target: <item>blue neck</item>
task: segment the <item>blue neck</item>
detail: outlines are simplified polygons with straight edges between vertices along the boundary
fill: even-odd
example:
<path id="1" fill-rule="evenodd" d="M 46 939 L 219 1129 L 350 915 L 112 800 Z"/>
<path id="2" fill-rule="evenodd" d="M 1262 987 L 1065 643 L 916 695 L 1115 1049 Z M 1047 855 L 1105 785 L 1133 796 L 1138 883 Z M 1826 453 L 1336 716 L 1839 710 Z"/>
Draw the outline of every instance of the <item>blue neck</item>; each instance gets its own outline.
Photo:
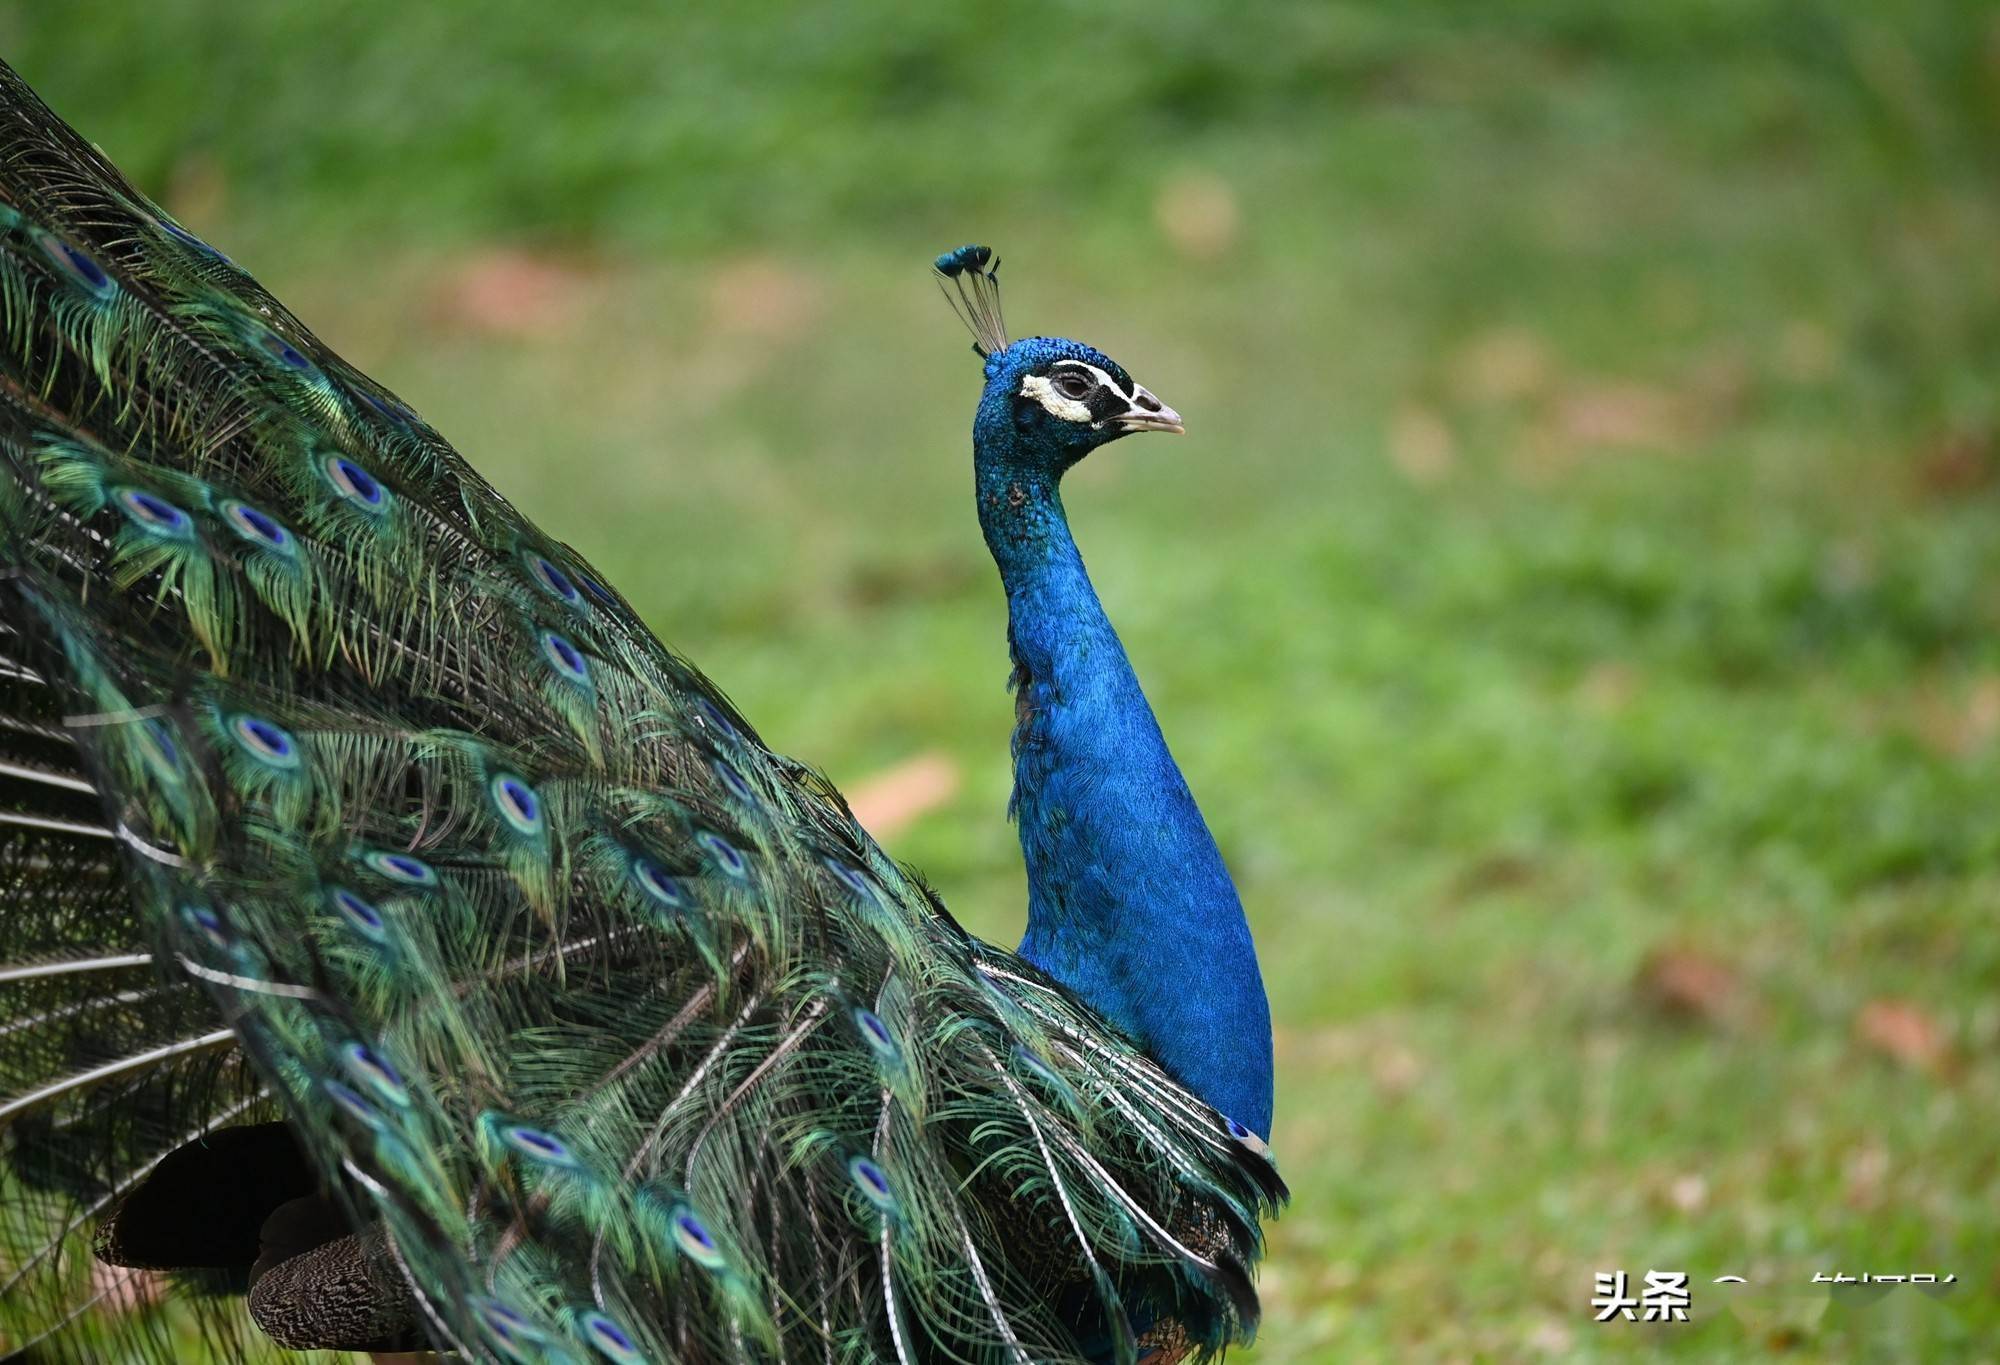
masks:
<path id="1" fill-rule="evenodd" d="M 1016 700 L 1014 803 L 1029 882 L 1028 928 L 1018 951 L 1135 1038 L 1161 1065 L 1218 1110 L 1268 1138 L 1273 1108 L 1273 1059 L 1268 1007 L 1245 916 L 1228 873 L 1083 567 L 1048 462 L 1013 458 L 1016 433 L 1004 404 L 983 404 L 974 435 L 980 521 L 1007 593 Z"/>

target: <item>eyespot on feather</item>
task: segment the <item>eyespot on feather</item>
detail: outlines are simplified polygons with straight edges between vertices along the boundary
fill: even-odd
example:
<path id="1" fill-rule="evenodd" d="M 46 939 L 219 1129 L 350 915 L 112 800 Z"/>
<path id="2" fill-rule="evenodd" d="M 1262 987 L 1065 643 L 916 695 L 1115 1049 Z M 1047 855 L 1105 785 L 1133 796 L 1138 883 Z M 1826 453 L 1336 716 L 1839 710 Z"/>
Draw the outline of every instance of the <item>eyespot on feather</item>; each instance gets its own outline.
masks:
<path id="1" fill-rule="evenodd" d="M 220 915 L 208 906 L 189 904 L 181 907 L 182 921 L 203 937 L 214 947 L 227 950 L 231 945 L 231 941 Z"/>
<path id="2" fill-rule="evenodd" d="M 893 1033 L 882 1019 L 872 1011 L 864 1007 L 855 1007 L 852 1013 L 858 1031 L 865 1044 L 884 1062 L 893 1063 L 900 1059 L 900 1047 Z"/>
<path id="3" fill-rule="evenodd" d="M 279 770 L 290 770 L 299 767 L 301 758 L 299 746 L 289 731 L 261 717 L 239 714 L 231 718 L 229 729 L 241 749 L 267 767 Z"/>
<path id="4" fill-rule="evenodd" d="M 141 489 L 125 488 L 117 491 L 114 496 L 120 507 L 130 521 L 141 530 L 163 538 L 192 539 L 193 523 L 188 514 L 176 505 L 157 495 Z"/>
<path id="5" fill-rule="evenodd" d="M 223 504 L 224 517 L 235 531 L 244 539 L 265 548 L 290 556 L 296 549 L 296 542 L 284 526 L 262 511 L 241 501 L 231 499 Z"/>
<path id="6" fill-rule="evenodd" d="M 380 1099 L 398 1108 L 406 1108 L 411 1100 L 406 1083 L 395 1068 L 362 1043 L 350 1042 L 340 1049 L 341 1060 L 348 1073 L 357 1083 Z"/>
<path id="7" fill-rule="evenodd" d="M 385 506 L 387 499 L 386 491 L 377 479 L 361 466 L 335 452 L 324 457 L 321 467 L 333 489 L 343 498 L 367 510 L 376 511 Z"/>
<path id="8" fill-rule="evenodd" d="M 501 1135 L 506 1144 L 517 1152 L 543 1164 L 564 1167 L 576 1167 L 576 1157 L 567 1145 L 552 1134 L 523 1124 L 510 1124 L 501 1129 Z"/>
<path id="9" fill-rule="evenodd" d="M 631 863 L 632 879 L 648 897 L 665 907 L 678 909 L 685 904 L 685 897 L 679 882 L 651 860 L 636 856 Z"/>
<path id="10" fill-rule="evenodd" d="M 414 410 L 396 400 L 378 395 L 365 389 L 351 387 L 349 391 L 368 407 L 381 416 L 400 426 L 410 426 L 418 419 Z"/>
<path id="11" fill-rule="evenodd" d="M 585 1341 L 616 1365 L 648 1365 L 648 1358 L 643 1355 L 634 1341 L 618 1323 L 602 1313 L 592 1311 L 581 1314 L 578 1320 Z"/>
<path id="12" fill-rule="evenodd" d="M 696 836 L 696 843 L 711 855 L 724 872 L 733 878 L 740 879 L 747 875 L 748 865 L 745 856 L 731 844 L 718 835 L 708 831 L 701 831 Z"/>
<path id="13" fill-rule="evenodd" d="M 717 760 L 711 764 L 712 769 L 720 782 L 736 800 L 748 803 L 754 801 L 754 794 L 747 781 L 733 765 L 725 761 Z"/>
<path id="14" fill-rule="evenodd" d="M 169 218 L 163 215 L 155 215 L 152 220 L 164 232 L 171 237 L 215 259 L 226 261 L 229 260 L 222 252 Z"/>
<path id="15" fill-rule="evenodd" d="M 893 1215 L 900 1211 L 886 1174 L 879 1165 L 867 1157 L 856 1155 L 848 1161 L 848 1172 L 853 1183 L 869 1203 L 882 1213 Z"/>
<path id="16" fill-rule="evenodd" d="M 379 943 L 386 940 L 386 923 L 380 911 L 373 905 L 346 888 L 334 888 L 328 898 L 335 909 L 348 923 L 369 940 Z"/>
<path id="17" fill-rule="evenodd" d="M 731 742 L 739 741 L 741 736 L 739 731 L 718 706 L 705 696 L 696 700 L 695 709 L 697 717 L 703 725 Z"/>
<path id="18" fill-rule="evenodd" d="M 489 792 L 499 813 L 507 824 L 518 833 L 525 835 L 539 834 L 543 827 L 542 802 L 537 792 L 519 777 L 503 773 L 492 778 L 489 784 Z"/>
<path id="19" fill-rule="evenodd" d="M 540 638 L 543 653 L 558 673 L 573 682 L 582 685 L 588 685 L 590 681 L 587 659 L 567 638 L 553 632 L 544 632 Z"/>
<path id="20" fill-rule="evenodd" d="M 1250 1129 L 1232 1118 L 1225 1118 L 1226 1130 L 1232 1139 L 1268 1162 L 1275 1160 L 1268 1144 Z"/>
<path id="21" fill-rule="evenodd" d="M 670 1214 L 669 1222 L 675 1244 L 681 1251 L 698 1264 L 711 1271 L 723 1268 L 725 1260 L 711 1233 L 703 1222 L 686 1205 L 677 1205 Z"/>
<path id="22" fill-rule="evenodd" d="M 322 1080 L 321 1087 L 338 1108 L 371 1130 L 382 1131 L 386 1122 L 382 1114 L 366 1101 L 358 1092 L 337 1079 L 327 1078 Z"/>
<path id="23" fill-rule="evenodd" d="M 429 864 L 408 854 L 371 849 L 362 854 L 362 860 L 366 866 L 391 881 L 412 886 L 431 886 L 437 883 L 437 873 Z"/>
<path id="24" fill-rule="evenodd" d="M 542 1353 L 535 1348 L 547 1338 L 525 1316 L 495 1299 L 474 1296 L 469 1302 L 481 1325 L 492 1339 L 509 1358 L 526 1365 L 542 1358 Z"/>
<path id="25" fill-rule="evenodd" d="M 527 565 L 530 575 L 543 590 L 572 607 L 581 606 L 583 602 L 582 594 L 565 572 L 546 557 L 532 553 L 527 556 Z"/>
<path id="26" fill-rule="evenodd" d="M 277 364 L 295 372 L 317 376 L 318 370 L 311 360 L 278 333 L 259 324 L 247 323 L 245 327 L 245 338 L 255 348 Z"/>
<path id="27" fill-rule="evenodd" d="M 95 258 L 52 233 L 36 231 L 34 240 L 43 253 L 64 275 L 69 282 L 94 298 L 105 299 L 117 292 L 116 282 Z"/>
<path id="28" fill-rule="evenodd" d="M 876 899 L 873 884 L 859 869 L 841 860 L 829 858 L 823 861 L 841 883 L 857 897 L 865 901 L 872 901 Z"/>

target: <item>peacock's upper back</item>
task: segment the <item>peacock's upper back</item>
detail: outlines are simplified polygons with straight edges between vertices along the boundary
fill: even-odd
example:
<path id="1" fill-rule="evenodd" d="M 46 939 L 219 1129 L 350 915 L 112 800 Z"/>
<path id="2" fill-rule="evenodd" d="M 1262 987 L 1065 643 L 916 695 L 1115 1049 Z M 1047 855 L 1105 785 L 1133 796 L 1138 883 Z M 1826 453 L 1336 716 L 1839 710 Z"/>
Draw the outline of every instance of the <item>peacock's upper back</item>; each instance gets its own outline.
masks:
<path id="1" fill-rule="evenodd" d="M 277 1208 L 336 1211 L 310 1251 L 360 1228 L 365 1257 L 321 1276 L 302 1258 L 258 1318 L 299 1344 L 364 1345 L 380 1320 L 326 1341 L 354 1264 L 435 1344 L 486 1360 L 1130 1359 L 1133 1330 L 1206 1352 L 1251 1332 L 1257 1221 L 1283 1194 L 1266 1155 L 1033 969 L 969 936 L 862 832 L 829 784 L 765 748 L 698 672 L 668 652 L 576 553 L 540 534 L 409 409 L 331 354 L 238 268 L 152 206 L 0 66 L 0 1023 L 0 1348 L 48 1337 L 89 1357 L 104 1334 L 161 1359 L 177 1349 L 146 1309 L 92 1307 L 125 1273 L 94 1264 L 201 1266 L 241 1282 Z"/>

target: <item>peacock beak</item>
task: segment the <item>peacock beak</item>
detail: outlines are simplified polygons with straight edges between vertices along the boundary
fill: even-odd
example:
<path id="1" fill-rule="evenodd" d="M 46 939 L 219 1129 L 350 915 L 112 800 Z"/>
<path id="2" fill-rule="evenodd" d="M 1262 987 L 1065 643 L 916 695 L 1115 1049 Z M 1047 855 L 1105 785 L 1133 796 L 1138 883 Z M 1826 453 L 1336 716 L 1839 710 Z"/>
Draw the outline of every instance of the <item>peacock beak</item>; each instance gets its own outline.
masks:
<path id="1" fill-rule="evenodd" d="M 1127 408 L 1112 417 L 1122 433 L 1152 431 L 1186 434 L 1181 417 L 1175 410 L 1165 405 L 1143 386 L 1135 386 L 1134 392 Z"/>

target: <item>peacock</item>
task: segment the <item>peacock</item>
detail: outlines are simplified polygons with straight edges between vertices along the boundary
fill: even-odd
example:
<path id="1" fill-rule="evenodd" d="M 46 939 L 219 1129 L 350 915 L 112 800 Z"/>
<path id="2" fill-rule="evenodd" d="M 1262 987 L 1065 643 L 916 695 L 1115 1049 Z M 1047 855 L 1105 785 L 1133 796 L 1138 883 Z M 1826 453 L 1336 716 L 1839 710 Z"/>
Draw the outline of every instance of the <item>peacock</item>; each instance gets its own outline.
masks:
<path id="1" fill-rule="evenodd" d="M 1007 339 L 992 252 L 949 251 L 934 266 L 984 365 L 972 439 L 978 519 L 1007 597 L 1015 715 L 1012 806 L 1030 883 L 1027 934 L 1014 952 L 969 935 L 921 877 L 883 853 L 822 774 L 779 754 L 573 550 L 536 530 L 407 405 L 336 357 L 229 258 L 163 213 L 0 65 L 0 1305 L 0 1345 L 36 1359 L 177 1360 L 192 1317 L 223 1360 L 283 1349 L 426 1350 L 492 1362 L 1168 1361 L 1212 1357 L 1254 1334 L 1260 1226 L 1287 1198 L 1268 1144 L 1274 1093 L 1270 1016 L 1240 898 L 1085 572 L 1059 493 L 1066 470 L 1128 433 L 1182 431 L 1181 418 L 1099 350 L 1062 338 Z"/>

